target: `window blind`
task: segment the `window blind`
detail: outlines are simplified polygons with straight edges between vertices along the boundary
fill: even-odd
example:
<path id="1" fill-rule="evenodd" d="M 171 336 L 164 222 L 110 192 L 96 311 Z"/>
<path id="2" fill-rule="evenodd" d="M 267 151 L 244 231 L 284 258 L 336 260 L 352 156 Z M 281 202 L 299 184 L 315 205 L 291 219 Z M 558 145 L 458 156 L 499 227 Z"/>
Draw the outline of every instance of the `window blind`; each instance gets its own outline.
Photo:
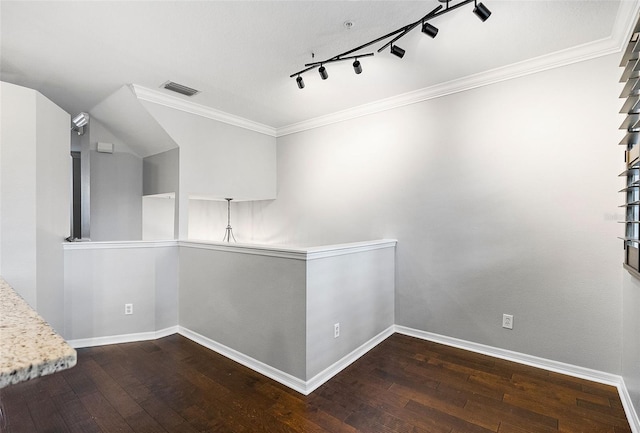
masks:
<path id="1" fill-rule="evenodd" d="M 625 169 L 619 176 L 626 178 L 626 186 L 619 191 L 625 195 L 625 202 L 621 207 L 625 208 L 625 234 L 623 238 L 625 251 L 624 266 L 633 273 L 640 277 L 640 18 L 636 24 L 621 60 L 620 67 L 624 69 L 620 81 L 625 84 L 620 96 L 624 101 L 620 113 L 625 115 L 625 119 L 619 128 L 627 132 L 619 144 L 625 146 Z"/>

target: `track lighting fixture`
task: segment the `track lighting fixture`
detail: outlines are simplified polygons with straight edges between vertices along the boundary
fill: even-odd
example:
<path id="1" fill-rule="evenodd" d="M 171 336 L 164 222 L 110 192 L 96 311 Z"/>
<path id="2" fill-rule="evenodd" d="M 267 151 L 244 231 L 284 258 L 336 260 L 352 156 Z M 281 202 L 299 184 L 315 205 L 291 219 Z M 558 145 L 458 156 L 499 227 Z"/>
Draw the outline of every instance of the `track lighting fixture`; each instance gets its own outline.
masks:
<path id="1" fill-rule="evenodd" d="M 72 119 L 72 123 L 77 127 L 82 127 L 89 123 L 89 114 L 85 112 L 81 112 L 76 116 Z"/>
<path id="2" fill-rule="evenodd" d="M 301 75 L 309 70 L 317 68 L 320 75 L 324 81 L 329 77 L 324 64 L 354 59 L 353 68 L 356 74 L 362 73 L 362 67 L 359 58 L 373 56 L 374 52 L 364 53 L 360 52 L 370 46 L 385 41 L 388 41 L 376 51 L 379 53 L 389 47 L 392 54 L 400 58 L 404 56 L 405 50 L 394 44 L 416 27 L 421 24 L 421 31 L 432 38 L 437 36 L 439 29 L 427 22 L 441 15 L 445 14 L 470 3 L 474 3 L 474 7 L 473 11 L 482 21 L 486 21 L 491 15 L 491 11 L 482 3 L 478 3 L 477 0 L 461 0 L 454 4 L 452 0 L 438 0 L 442 3 L 434 9 L 413 23 L 408 24 L 394 31 L 347 51 L 319 62 L 313 61 L 310 63 L 305 64 L 305 68 L 295 73 L 290 75 L 291 78 L 296 77 L 297 86 L 301 89 L 305 87 Z"/>
<path id="3" fill-rule="evenodd" d="M 353 64 L 353 68 L 356 74 L 360 74 L 362 71 L 362 67 L 360 61 L 356 59 Z"/>
<path id="4" fill-rule="evenodd" d="M 390 52 L 391 50 L 391 53 L 400 58 L 403 58 L 405 54 L 405 50 L 395 45 L 391 45 Z"/>
<path id="5" fill-rule="evenodd" d="M 491 11 L 482 3 L 477 3 L 473 11 L 479 18 L 483 22 L 487 20 L 490 16 L 491 15 Z"/>
<path id="6" fill-rule="evenodd" d="M 85 112 L 82 112 L 75 116 L 72 120 L 73 125 L 70 130 L 77 132 L 78 135 L 84 135 L 84 128 L 89 122 L 90 118 L 89 114 Z"/>
<path id="7" fill-rule="evenodd" d="M 426 22 L 422 24 L 422 33 L 423 33 L 431 37 L 431 38 L 435 38 L 438 33 L 439 29 L 434 26 Z"/>
<path id="8" fill-rule="evenodd" d="M 328 78 L 328 74 L 325 67 L 321 65 L 318 71 L 320 75 L 320 77 L 324 80 L 326 80 Z"/>

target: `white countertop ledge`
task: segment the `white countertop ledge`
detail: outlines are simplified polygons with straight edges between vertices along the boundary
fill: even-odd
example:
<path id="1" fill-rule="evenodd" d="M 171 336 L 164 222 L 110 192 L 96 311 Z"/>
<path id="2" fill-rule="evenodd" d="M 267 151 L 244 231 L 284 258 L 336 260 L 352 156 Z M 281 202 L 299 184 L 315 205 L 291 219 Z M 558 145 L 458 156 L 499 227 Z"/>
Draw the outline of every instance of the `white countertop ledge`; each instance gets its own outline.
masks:
<path id="1" fill-rule="evenodd" d="M 216 242 L 204 240 L 194 240 L 142 241 L 85 242 L 63 243 L 64 250 L 107 249 L 134 248 L 156 248 L 176 246 L 187 248 L 206 249 L 233 253 L 258 255 L 301 260 L 311 260 L 388 248 L 394 248 L 398 241 L 394 239 L 381 239 L 375 240 L 339 244 L 319 246 L 303 247 L 283 245 L 255 244 L 248 244 L 229 242 Z"/>

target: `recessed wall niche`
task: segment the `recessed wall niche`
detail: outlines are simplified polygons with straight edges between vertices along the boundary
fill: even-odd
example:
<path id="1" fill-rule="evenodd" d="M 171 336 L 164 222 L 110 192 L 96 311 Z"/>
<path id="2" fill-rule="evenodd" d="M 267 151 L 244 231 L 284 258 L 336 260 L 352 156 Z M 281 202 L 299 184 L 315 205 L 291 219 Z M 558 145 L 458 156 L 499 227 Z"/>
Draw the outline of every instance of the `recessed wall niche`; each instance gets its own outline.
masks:
<path id="1" fill-rule="evenodd" d="M 142 208 L 142 240 L 168 240 L 177 238 L 177 201 L 179 177 L 179 147 L 164 152 L 149 156 L 143 159 L 143 185 Z"/>
<path id="2" fill-rule="evenodd" d="M 222 241 L 225 235 L 225 231 L 227 224 L 227 201 L 223 198 L 217 198 L 200 195 L 190 195 L 188 202 L 188 239 L 207 241 Z M 232 203 L 231 216 L 231 221 L 233 224 L 233 216 L 234 208 Z"/>

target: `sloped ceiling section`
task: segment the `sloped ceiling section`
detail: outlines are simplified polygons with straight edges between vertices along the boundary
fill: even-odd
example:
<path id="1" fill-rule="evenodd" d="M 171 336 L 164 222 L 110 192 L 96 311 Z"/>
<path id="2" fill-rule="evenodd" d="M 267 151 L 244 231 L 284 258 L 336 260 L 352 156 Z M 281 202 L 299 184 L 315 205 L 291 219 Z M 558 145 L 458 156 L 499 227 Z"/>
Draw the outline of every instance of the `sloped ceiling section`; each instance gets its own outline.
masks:
<path id="1" fill-rule="evenodd" d="M 134 152 L 142 158 L 170 150 L 179 146 L 145 108 L 139 100 L 130 85 L 125 85 L 96 105 L 89 113 L 91 117 L 101 123 L 114 135 L 126 144 Z"/>

